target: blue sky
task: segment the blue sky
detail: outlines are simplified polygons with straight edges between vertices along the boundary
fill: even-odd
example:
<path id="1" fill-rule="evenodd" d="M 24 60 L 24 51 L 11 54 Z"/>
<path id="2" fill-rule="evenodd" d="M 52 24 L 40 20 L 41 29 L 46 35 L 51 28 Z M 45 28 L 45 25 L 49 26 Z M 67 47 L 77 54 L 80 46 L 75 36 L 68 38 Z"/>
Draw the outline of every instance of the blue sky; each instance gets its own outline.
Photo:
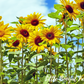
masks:
<path id="1" fill-rule="evenodd" d="M 50 9 L 54 8 L 54 4 L 56 4 L 58 3 L 54 0 L 45 0 L 45 4 L 46 3 L 48 4 L 46 6 Z M 53 10 L 52 9 L 52 11 L 53 11 Z"/>

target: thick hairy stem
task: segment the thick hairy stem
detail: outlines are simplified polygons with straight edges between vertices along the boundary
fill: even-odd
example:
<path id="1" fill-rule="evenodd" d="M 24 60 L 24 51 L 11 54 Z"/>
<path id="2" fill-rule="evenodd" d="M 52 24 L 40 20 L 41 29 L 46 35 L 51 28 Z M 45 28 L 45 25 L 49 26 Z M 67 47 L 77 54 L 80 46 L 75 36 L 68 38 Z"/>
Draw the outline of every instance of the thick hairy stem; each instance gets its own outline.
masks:
<path id="1" fill-rule="evenodd" d="M 20 83 L 20 74 L 18 72 L 18 80 Z M 18 61 L 18 69 L 20 64 L 18 59 Z M 18 56 L 19 58 L 19 55 Z"/>
<path id="2" fill-rule="evenodd" d="M 50 57 L 51 55 L 50 60 L 50 74 L 52 78 L 52 46 L 50 44 Z M 51 84 L 51 77 L 50 79 L 50 84 Z"/>
<path id="3" fill-rule="evenodd" d="M 67 70 L 67 78 L 69 78 L 69 74 L 68 63 L 68 58 L 67 53 L 67 49 L 65 49 L 66 53 L 66 58 Z M 65 46 L 67 43 L 67 31 L 66 26 L 67 28 L 66 20 L 65 22 Z M 65 18 L 66 19 L 66 15 Z M 68 80 L 67 83 L 68 84 Z"/>
<path id="4" fill-rule="evenodd" d="M 22 69 L 23 67 L 23 58 L 24 60 L 23 55 L 23 42 L 22 44 L 22 61 L 21 65 L 22 63 Z M 22 71 L 22 76 L 21 83 L 24 84 L 23 77 L 23 69 Z"/>
<path id="5" fill-rule="evenodd" d="M 36 74 L 36 84 L 38 84 L 38 74 Z M 36 72 L 38 72 L 37 69 L 37 62 L 38 60 L 36 55 Z"/>
<path id="6" fill-rule="evenodd" d="M 84 16 L 82 19 L 83 25 L 83 29 L 82 34 L 83 32 L 82 44 L 84 41 Z M 82 54 L 82 58 L 84 59 L 84 51 Z M 84 62 L 82 62 L 83 68 L 84 71 Z M 82 50 L 83 48 L 84 46 L 82 46 Z"/>
<path id="7" fill-rule="evenodd" d="M 2 42 L 0 38 L 0 74 L 2 71 L 2 61 L 3 63 L 2 58 L 2 49 L 1 44 Z M 1 74 L 0 77 L 0 84 L 2 84 L 2 80 L 3 82 L 2 78 L 3 79 Z"/>

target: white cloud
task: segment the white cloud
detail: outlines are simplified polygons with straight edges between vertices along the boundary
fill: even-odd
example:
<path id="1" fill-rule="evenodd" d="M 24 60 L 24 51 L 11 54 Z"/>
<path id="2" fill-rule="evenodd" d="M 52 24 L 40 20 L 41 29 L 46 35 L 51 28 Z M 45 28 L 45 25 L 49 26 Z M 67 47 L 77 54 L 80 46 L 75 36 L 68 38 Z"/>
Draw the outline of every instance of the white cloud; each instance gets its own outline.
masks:
<path id="1" fill-rule="evenodd" d="M 47 15 L 50 11 L 46 5 L 45 0 L 0 0 L 0 15 L 2 16 L 2 20 L 3 20 L 5 24 L 8 23 L 15 21 L 17 21 L 16 15 L 17 16 L 19 16 L 17 17 L 22 16 L 24 17 L 31 13 L 35 12 L 38 13 L 38 12 L 45 16 L 44 18 L 47 19 L 46 24 L 50 25 L 49 24 L 50 22 L 53 26 L 54 21 L 53 23 L 54 20 L 53 19 L 48 17 Z M 10 25 L 12 25 L 11 23 Z"/>

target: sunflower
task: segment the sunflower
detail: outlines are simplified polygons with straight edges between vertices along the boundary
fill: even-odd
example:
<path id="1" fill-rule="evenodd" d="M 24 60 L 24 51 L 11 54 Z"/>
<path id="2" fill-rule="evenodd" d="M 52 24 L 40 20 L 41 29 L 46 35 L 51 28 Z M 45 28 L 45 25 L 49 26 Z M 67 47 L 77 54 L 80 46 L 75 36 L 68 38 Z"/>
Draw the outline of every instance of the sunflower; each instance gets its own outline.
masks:
<path id="1" fill-rule="evenodd" d="M 65 25 L 65 15 L 62 11 L 62 18 L 58 21 L 63 23 L 61 24 L 64 25 Z M 67 18 L 66 17 L 66 19 L 67 19 Z"/>
<path id="2" fill-rule="evenodd" d="M 74 1 L 78 4 L 76 4 L 77 9 L 84 11 L 84 0 L 76 0 Z"/>
<path id="3" fill-rule="evenodd" d="M 53 47 L 51 51 L 52 55 L 56 55 L 57 54 L 54 50 L 54 49 Z M 50 51 L 50 46 L 48 49 L 49 53 Z"/>
<path id="4" fill-rule="evenodd" d="M 60 29 L 58 30 L 59 27 L 51 25 L 49 30 L 49 28 L 43 28 L 45 29 L 41 30 L 42 34 L 42 36 L 41 34 L 42 40 L 43 40 L 50 44 L 51 46 L 53 43 L 57 43 L 55 42 L 59 43 L 61 41 L 57 38 L 63 38 L 63 37 L 59 35 L 63 33 Z"/>
<path id="5" fill-rule="evenodd" d="M 30 26 L 34 29 L 37 29 L 43 26 L 44 26 L 45 23 L 43 22 L 47 19 L 40 19 L 44 16 L 41 16 L 41 12 L 40 15 L 38 12 L 36 15 L 35 11 L 33 14 L 27 15 L 27 18 L 26 16 L 24 22 Z"/>
<path id="6" fill-rule="evenodd" d="M 0 16 L 0 21 L 2 18 L 2 16 Z"/>
<path id="7" fill-rule="evenodd" d="M 38 60 L 39 62 L 42 61 L 42 58 L 39 58 Z"/>
<path id="8" fill-rule="evenodd" d="M 45 44 L 39 45 L 39 43 L 43 42 L 43 41 L 40 36 L 41 33 L 39 29 L 39 31 L 37 30 L 35 31 L 33 31 L 30 36 L 28 40 L 29 44 L 30 48 L 31 46 L 31 51 L 33 51 L 37 50 L 37 54 L 38 53 L 42 50 L 43 50 L 45 49 L 43 48 L 48 46 Z"/>
<path id="9" fill-rule="evenodd" d="M 23 19 L 24 21 L 24 17 L 20 16 L 22 17 L 19 17 L 19 22 L 20 24 L 24 24 Z"/>
<path id="10" fill-rule="evenodd" d="M 76 15 L 78 15 L 80 13 L 77 9 L 75 4 L 73 4 L 73 0 L 71 3 L 69 0 L 60 0 L 60 1 L 62 4 L 64 9 L 63 13 L 67 13 L 68 14 L 70 19 L 72 20 L 72 16 L 73 17 L 75 21 L 76 19 Z"/>
<path id="11" fill-rule="evenodd" d="M 9 39 L 8 42 L 9 44 L 6 45 L 9 47 L 14 48 L 16 49 L 11 49 L 8 51 L 16 51 L 21 50 L 22 46 L 22 44 L 20 40 L 18 39 L 14 41 L 14 40 Z"/>
<path id="12" fill-rule="evenodd" d="M 19 25 L 15 25 L 18 27 L 14 28 L 15 32 L 14 36 L 15 36 L 20 39 L 21 42 L 25 42 L 26 43 L 29 37 L 30 33 L 31 31 L 32 33 L 32 29 L 28 26 L 26 25 L 22 25 L 18 24 Z"/>
<path id="13" fill-rule="evenodd" d="M 3 21 L 1 22 L 0 23 L 0 39 L 3 40 L 3 41 L 8 39 L 9 36 L 10 38 L 12 31 L 9 31 L 13 28 L 11 27 L 12 26 L 8 27 L 9 24 L 5 24 L 5 26 Z"/>

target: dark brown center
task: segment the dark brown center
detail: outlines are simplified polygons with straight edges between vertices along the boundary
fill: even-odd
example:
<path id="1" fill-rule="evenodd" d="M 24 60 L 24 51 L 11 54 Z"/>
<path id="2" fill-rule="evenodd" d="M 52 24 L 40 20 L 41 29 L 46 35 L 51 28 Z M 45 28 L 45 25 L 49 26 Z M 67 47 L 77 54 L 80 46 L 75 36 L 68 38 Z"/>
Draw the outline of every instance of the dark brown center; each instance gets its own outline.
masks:
<path id="1" fill-rule="evenodd" d="M 46 34 L 46 37 L 50 40 L 54 38 L 54 34 L 51 32 L 50 32 Z"/>
<path id="2" fill-rule="evenodd" d="M 35 44 L 39 46 L 39 42 L 40 43 L 44 40 L 41 40 L 40 36 L 37 36 L 35 39 Z"/>
<path id="3" fill-rule="evenodd" d="M 17 40 L 13 43 L 13 47 L 14 45 L 15 47 L 19 45 L 19 40 Z"/>
<path id="4" fill-rule="evenodd" d="M 80 5 L 81 8 L 84 9 L 84 2 L 81 2 Z"/>
<path id="5" fill-rule="evenodd" d="M 36 19 L 33 19 L 31 22 L 31 23 L 33 26 L 37 26 L 39 23 L 40 22 Z"/>
<path id="6" fill-rule="evenodd" d="M 23 28 L 20 32 L 20 35 L 21 33 L 24 37 L 28 37 L 29 35 L 28 31 L 24 29 Z"/>
<path id="7" fill-rule="evenodd" d="M 66 5 L 66 8 L 69 13 L 73 13 L 73 9 L 70 5 Z"/>

